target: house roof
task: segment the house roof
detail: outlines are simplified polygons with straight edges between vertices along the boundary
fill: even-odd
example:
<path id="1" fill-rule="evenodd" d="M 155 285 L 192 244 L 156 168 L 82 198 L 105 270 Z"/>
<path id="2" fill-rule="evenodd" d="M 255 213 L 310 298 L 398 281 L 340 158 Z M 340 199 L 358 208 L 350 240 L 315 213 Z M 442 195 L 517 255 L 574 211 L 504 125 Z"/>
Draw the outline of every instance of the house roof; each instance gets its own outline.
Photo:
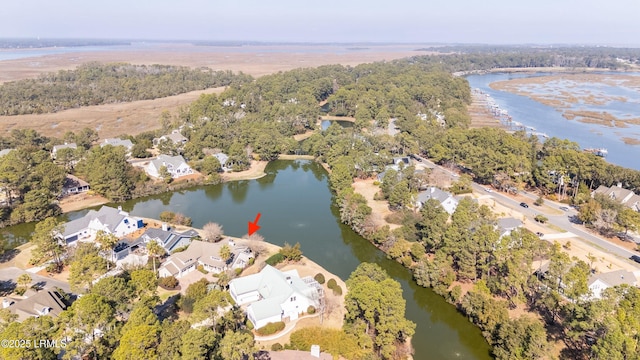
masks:
<path id="1" fill-rule="evenodd" d="M 63 184 L 63 189 L 69 189 L 73 188 L 89 186 L 89 183 L 73 175 L 69 174 L 67 174 Z"/>
<path id="2" fill-rule="evenodd" d="M 149 228 L 139 237 L 144 240 L 154 239 L 158 241 L 167 251 L 171 251 L 176 244 L 181 240 L 185 238 L 192 238 L 199 235 L 196 230 L 188 230 L 181 233 L 170 230 L 164 230 L 157 228 Z"/>
<path id="3" fill-rule="evenodd" d="M 218 153 L 211 155 L 217 158 L 221 166 L 224 166 L 229 158 L 227 154 L 223 153 Z"/>
<path id="4" fill-rule="evenodd" d="M 8 149 L 6 149 L 0 150 L 0 157 L 4 156 L 11 152 L 12 151 L 16 149 L 10 148 Z"/>
<path id="5" fill-rule="evenodd" d="M 105 139 L 103 143 L 99 145 L 102 147 L 107 145 L 118 146 L 123 146 L 129 149 L 133 147 L 133 143 L 129 139 L 111 138 L 107 138 L 109 139 Z"/>
<path id="6" fill-rule="evenodd" d="M 42 311 L 44 309 L 49 309 L 48 315 L 54 316 L 58 316 L 62 311 L 66 309 L 66 305 L 62 300 L 60 295 L 54 291 L 41 291 L 36 294 L 26 299 L 17 301 L 7 308 L 18 316 L 18 320 L 21 321 L 33 316 L 45 315 Z"/>
<path id="7" fill-rule="evenodd" d="M 591 286 L 595 281 L 599 280 L 611 287 L 624 284 L 635 285 L 638 280 L 634 274 L 628 271 L 624 270 L 619 270 L 605 273 L 594 274 L 589 277 L 588 285 Z"/>
<path id="8" fill-rule="evenodd" d="M 224 268 L 227 264 L 219 256 L 220 250 L 222 246 L 227 245 L 231 248 L 233 259 L 248 248 L 240 246 L 232 246 L 227 239 L 226 239 L 216 243 L 211 243 L 198 240 L 192 240 L 188 248 L 184 251 L 173 254 L 168 258 L 162 266 L 166 268 L 173 274 L 176 274 L 192 264 L 196 262 L 219 268 Z M 173 263 L 173 267 L 169 266 Z"/>
<path id="9" fill-rule="evenodd" d="M 162 154 L 155 159 L 150 162 L 158 169 L 162 166 L 166 166 L 167 168 L 171 167 L 172 168 L 179 168 L 182 164 L 186 164 L 185 159 L 181 155 L 173 156 Z"/>
<path id="10" fill-rule="evenodd" d="M 90 222 L 95 219 L 99 220 L 102 224 L 107 226 L 110 230 L 114 230 L 117 226 L 128 214 L 117 209 L 105 206 L 103 206 L 99 211 L 91 210 L 83 217 L 66 223 L 64 226 L 63 236 L 68 236 L 78 232 L 88 227 Z"/>
<path id="11" fill-rule="evenodd" d="M 498 219 L 497 224 L 498 228 L 502 229 L 503 230 L 512 230 L 521 227 L 523 224 L 521 220 L 514 218 L 510 217 L 508 218 L 504 218 Z"/>
<path id="12" fill-rule="evenodd" d="M 426 190 L 419 193 L 417 197 L 417 201 L 424 204 L 430 199 L 434 199 L 442 203 L 452 196 L 450 193 L 446 192 L 435 187 L 431 187 Z"/>
<path id="13" fill-rule="evenodd" d="M 66 144 L 58 145 L 54 145 L 52 149 L 52 150 L 54 153 L 60 150 L 68 148 L 75 149 L 77 149 L 77 147 L 76 143 L 64 143 Z"/>

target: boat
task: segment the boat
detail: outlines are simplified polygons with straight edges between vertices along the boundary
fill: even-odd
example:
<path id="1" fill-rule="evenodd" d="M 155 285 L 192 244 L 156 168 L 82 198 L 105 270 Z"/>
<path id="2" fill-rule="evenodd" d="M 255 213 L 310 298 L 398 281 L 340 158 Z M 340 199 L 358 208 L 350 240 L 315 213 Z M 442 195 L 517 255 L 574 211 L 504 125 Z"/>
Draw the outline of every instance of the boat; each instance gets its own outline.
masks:
<path id="1" fill-rule="evenodd" d="M 585 148 L 584 151 L 590 153 L 594 154 L 601 157 L 606 157 L 608 154 L 608 150 L 605 148 Z"/>

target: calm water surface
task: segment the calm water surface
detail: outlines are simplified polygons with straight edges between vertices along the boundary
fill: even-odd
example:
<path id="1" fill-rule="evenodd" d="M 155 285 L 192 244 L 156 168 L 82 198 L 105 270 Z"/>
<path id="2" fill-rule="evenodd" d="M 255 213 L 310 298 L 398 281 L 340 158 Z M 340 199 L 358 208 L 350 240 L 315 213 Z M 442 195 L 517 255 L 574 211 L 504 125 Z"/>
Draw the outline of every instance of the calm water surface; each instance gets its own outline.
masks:
<path id="1" fill-rule="evenodd" d="M 198 187 L 187 190 L 138 199 L 121 204 L 125 210 L 139 216 L 157 218 L 162 211 L 168 210 L 182 213 L 192 218 L 194 227 L 200 227 L 211 221 L 221 224 L 228 235 L 241 236 L 247 232 L 247 221 L 254 219 L 257 212 L 261 212 L 260 231 L 267 241 L 280 245 L 299 242 L 305 255 L 345 281 L 360 262 L 373 262 L 378 264 L 401 284 L 407 304 L 407 317 L 418 325 L 413 340 L 415 359 L 490 359 L 488 345 L 478 329 L 439 296 L 428 289 L 418 286 L 413 280 L 409 271 L 396 262 L 387 259 L 384 253 L 341 223 L 329 189 L 326 171 L 318 164 L 308 161 L 274 161 L 266 167 L 267 176 L 256 180 L 231 182 L 213 186 Z M 28 231 L 27 226 L 5 229 L 5 235 L 14 230 Z M 67 218 L 76 218 L 84 214 L 86 210 L 68 214 Z"/>
<path id="2" fill-rule="evenodd" d="M 609 153 L 607 157 L 608 162 L 635 169 L 640 170 L 640 145 L 627 145 L 620 139 L 625 136 L 640 138 L 640 126 L 631 125 L 626 128 L 613 128 L 595 124 L 582 123 L 575 120 L 571 121 L 565 119 L 560 111 L 531 99 L 529 97 L 492 89 L 488 85 L 494 82 L 526 77 L 536 77 L 552 75 L 557 75 L 550 73 L 519 74 L 505 73 L 489 73 L 491 74 L 474 75 L 466 76 L 471 88 L 477 88 L 490 95 L 502 109 L 506 109 L 515 121 L 536 128 L 538 132 L 543 132 L 552 137 L 565 138 L 576 142 L 583 148 L 607 148 Z M 605 111 L 624 118 L 640 116 L 640 107 L 637 105 L 637 95 L 629 102 L 612 101 L 602 106 L 589 105 L 586 110 Z M 630 96 L 629 89 L 594 85 L 590 88 L 582 89 L 597 91 L 608 96 Z M 569 83 L 555 82 L 558 87 L 557 91 L 574 91 Z M 640 75 L 636 73 L 622 73 L 626 75 Z"/>

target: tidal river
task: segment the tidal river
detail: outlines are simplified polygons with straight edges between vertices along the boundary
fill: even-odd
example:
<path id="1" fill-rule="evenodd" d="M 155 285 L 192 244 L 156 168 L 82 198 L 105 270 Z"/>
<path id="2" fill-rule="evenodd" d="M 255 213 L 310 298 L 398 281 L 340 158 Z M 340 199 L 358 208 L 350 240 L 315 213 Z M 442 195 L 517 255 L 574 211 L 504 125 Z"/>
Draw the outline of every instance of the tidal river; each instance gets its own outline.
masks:
<path id="1" fill-rule="evenodd" d="M 200 227 L 211 221 L 221 224 L 228 235 L 241 236 L 247 232 L 247 222 L 254 219 L 257 212 L 261 213 L 260 232 L 268 242 L 280 245 L 299 242 L 304 254 L 331 272 L 346 280 L 352 271 L 362 262 L 377 263 L 402 285 L 404 297 L 407 303 L 406 316 L 417 324 L 416 332 L 412 342 L 415 349 L 415 359 L 489 359 L 489 346 L 478 329 L 442 298 L 428 289 L 418 286 L 413 280 L 409 271 L 396 262 L 386 258 L 385 254 L 341 223 L 329 189 L 326 172 L 319 164 L 309 161 L 274 161 L 266 167 L 267 175 L 257 180 L 229 182 L 220 185 L 200 187 L 133 200 L 120 205 L 134 215 L 155 218 L 164 210 L 180 212 L 192 218 L 194 227 Z M 68 214 L 68 218 L 75 218 L 84 214 L 86 210 Z"/>
<path id="2" fill-rule="evenodd" d="M 576 120 L 570 121 L 563 117 L 561 112 L 552 107 L 536 101 L 526 96 L 492 89 L 489 85 L 494 82 L 527 77 L 536 77 L 558 74 L 544 73 L 491 73 L 479 75 L 471 75 L 466 77 L 472 89 L 477 88 L 490 95 L 501 108 L 507 110 L 515 122 L 535 128 L 537 132 L 542 132 L 551 137 L 556 137 L 577 142 L 583 148 L 605 148 L 609 151 L 606 159 L 612 163 L 633 169 L 640 170 L 640 145 L 625 144 L 621 137 L 625 135 L 631 137 L 640 137 L 640 125 L 630 125 L 624 128 L 607 127 L 602 125 L 580 122 Z M 639 95 L 635 92 L 635 97 L 626 102 L 622 101 L 610 101 L 598 107 L 590 106 L 589 110 L 605 111 L 612 114 L 619 113 L 640 118 L 640 108 L 633 101 Z M 628 92 L 623 94 L 619 88 L 598 83 L 590 85 L 592 91 L 598 90 L 602 94 L 608 96 L 629 96 Z M 556 87 L 552 90 L 559 93 L 577 91 L 569 85 L 556 82 Z M 636 73 L 623 73 L 627 75 L 640 75 Z M 617 73 L 603 73 L 613 75 Z"/>

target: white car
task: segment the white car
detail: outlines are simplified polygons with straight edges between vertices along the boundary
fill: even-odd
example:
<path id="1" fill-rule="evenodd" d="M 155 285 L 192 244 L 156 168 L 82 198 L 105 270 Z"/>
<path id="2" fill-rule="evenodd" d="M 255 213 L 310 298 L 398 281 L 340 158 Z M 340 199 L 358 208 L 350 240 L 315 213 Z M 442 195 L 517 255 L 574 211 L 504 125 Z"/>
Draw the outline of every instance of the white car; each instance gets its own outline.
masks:
<path id="1" fill-rule="evenodd" d="M 487 192 L 491 193 L 492 191 L 493 193 L 493 190 L 489 188 L 488 188 L 483 189 Z"/>

